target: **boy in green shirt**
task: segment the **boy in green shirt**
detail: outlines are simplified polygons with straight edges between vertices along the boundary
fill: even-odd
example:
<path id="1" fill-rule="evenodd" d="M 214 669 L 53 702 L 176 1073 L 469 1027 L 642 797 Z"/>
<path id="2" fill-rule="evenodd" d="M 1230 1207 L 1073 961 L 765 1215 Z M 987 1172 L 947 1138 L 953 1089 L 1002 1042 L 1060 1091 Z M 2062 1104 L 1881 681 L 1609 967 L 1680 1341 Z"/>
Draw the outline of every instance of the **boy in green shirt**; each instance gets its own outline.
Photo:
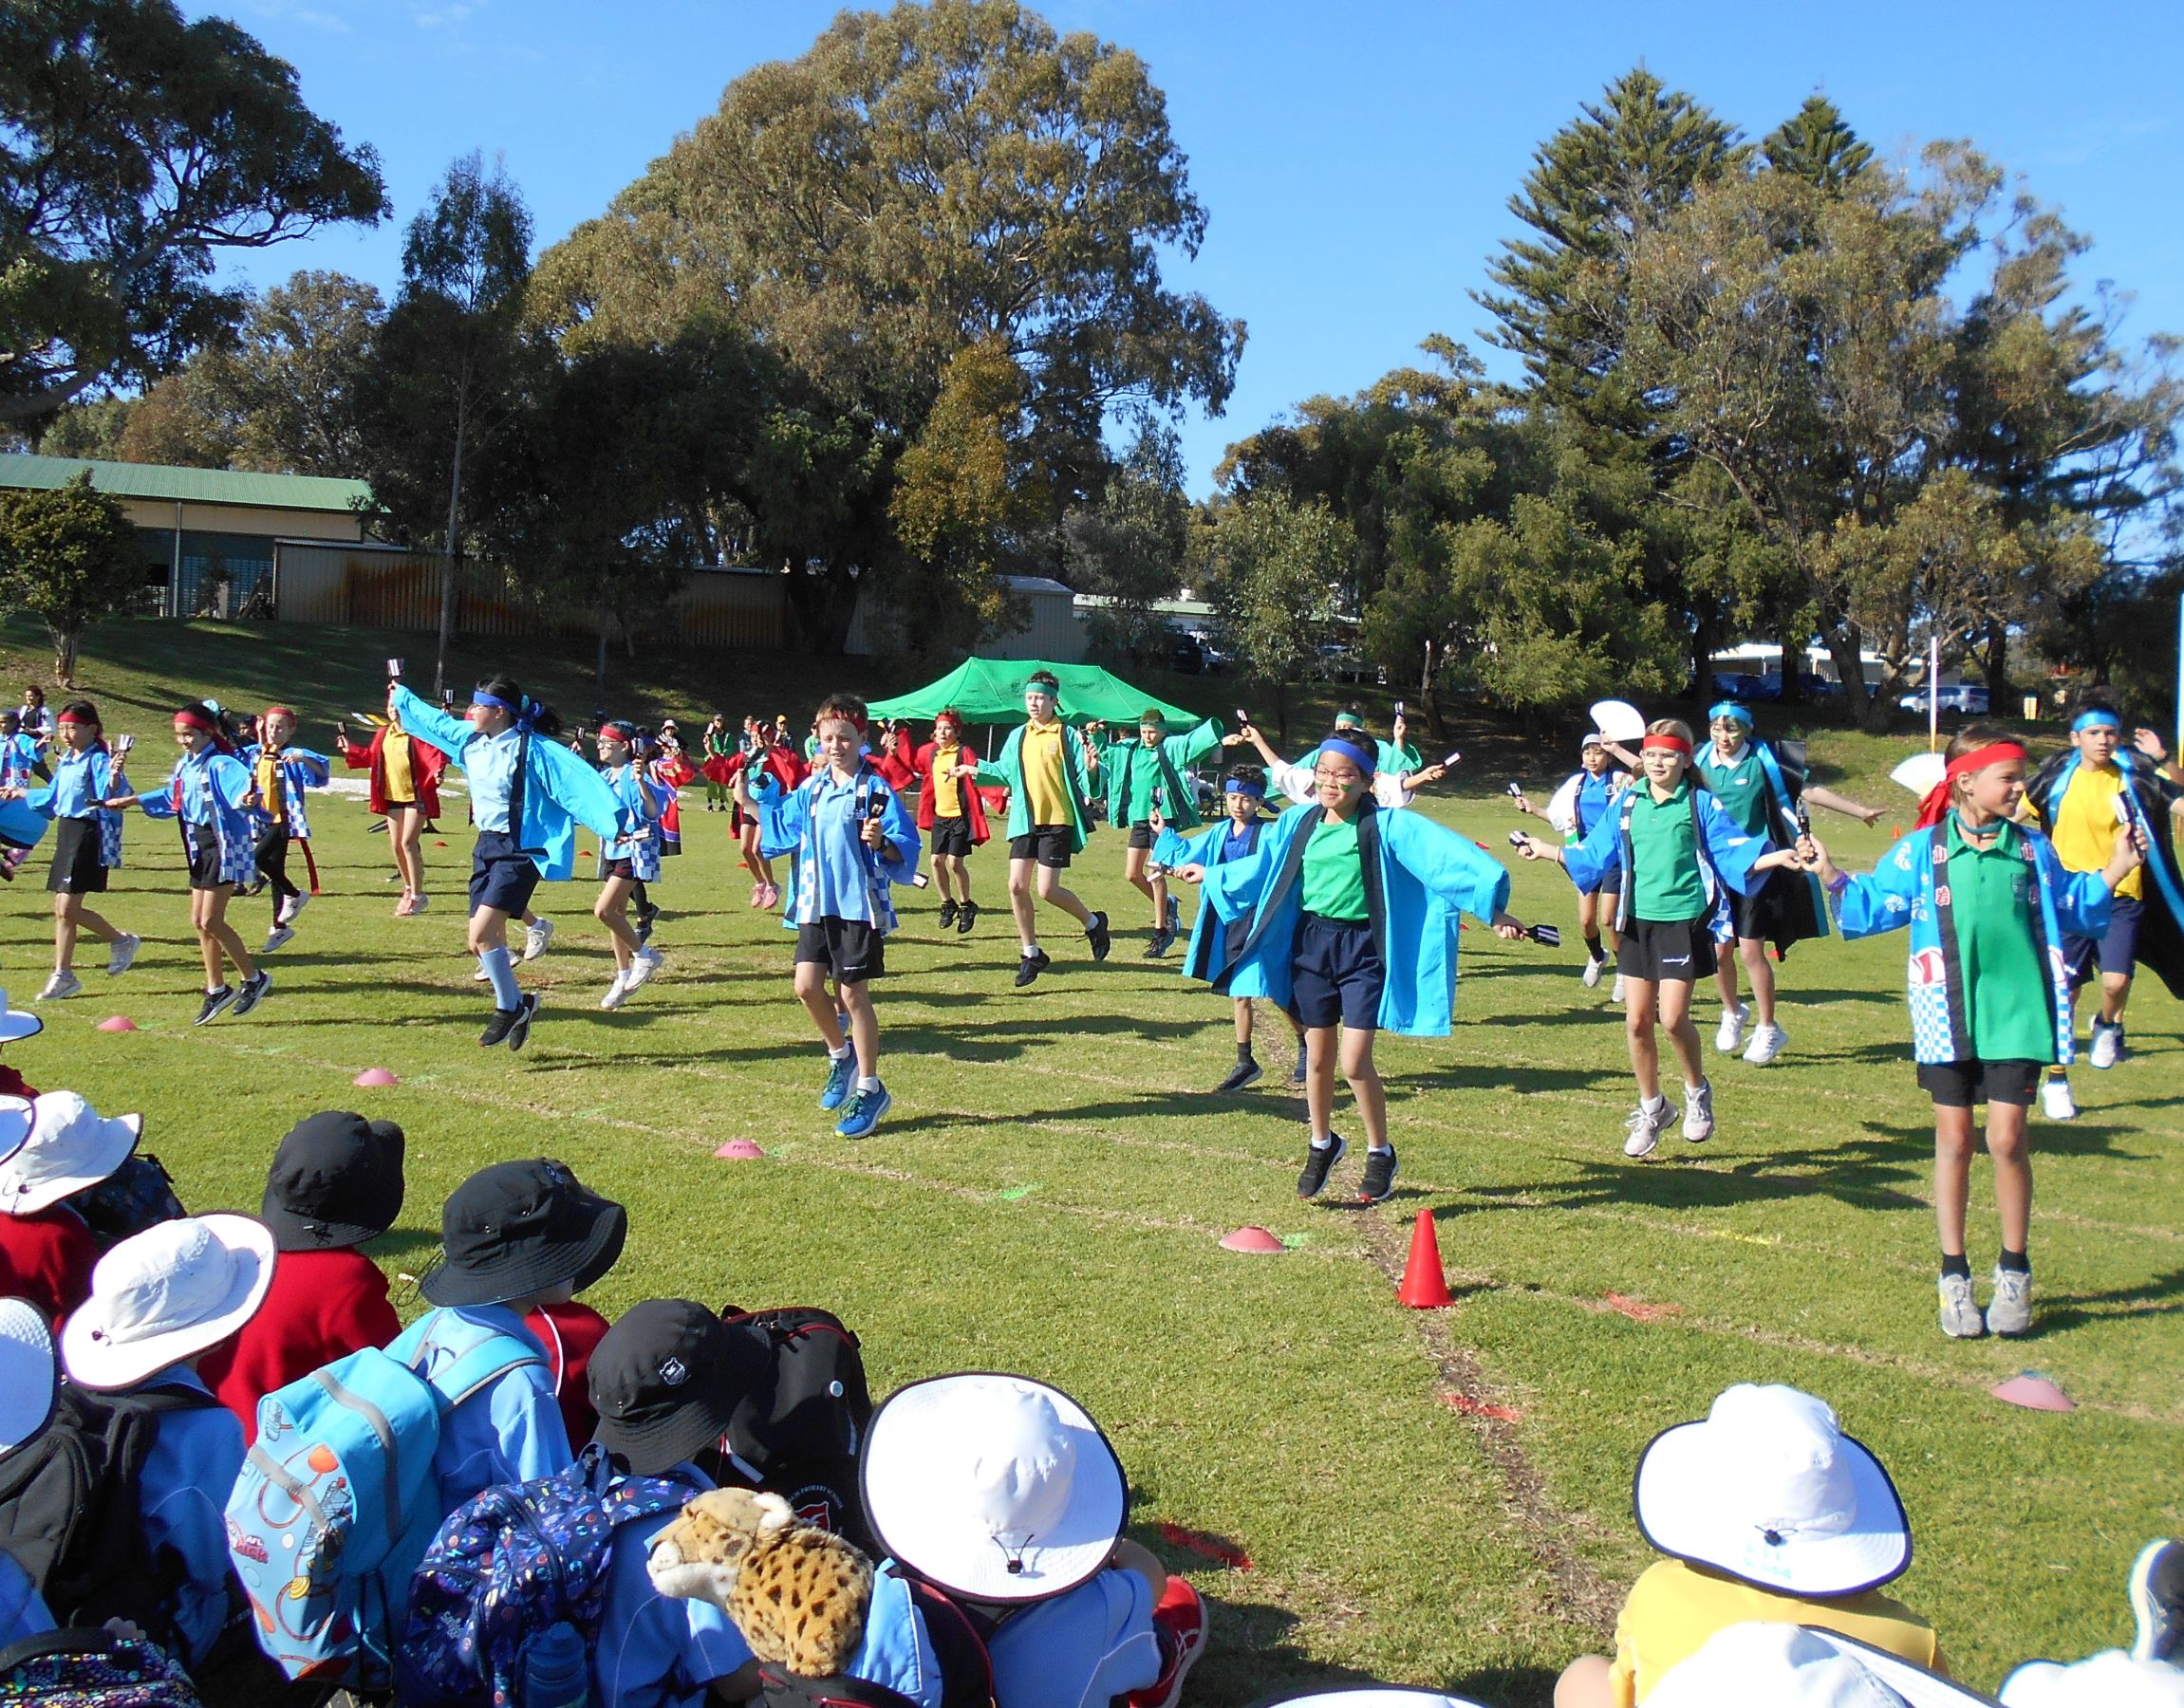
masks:
<path id="1" fill-rule="evenodd" d="M 1111 826 L 1128 830 L 1123 875 L 1152 902 L 1153 919 L 1147 957 L 1160 958 L 1180 936 L 1180 902 L 1169 892 L 1163 869 L 1149 863 L 1161 820 L 1181 831 L 1193 828 L 1201 822 L 1183 770 L 1223 744 L 1220 722 L 1210 718 L 1182 734 L 1167 736 L 1164 713 L 1149 707 L 1141 716 L 1136 739 L 1101 743 L 1106 725 L 1096 720 L 1085 726 L 1092 767 L 1105 787 Z"/>

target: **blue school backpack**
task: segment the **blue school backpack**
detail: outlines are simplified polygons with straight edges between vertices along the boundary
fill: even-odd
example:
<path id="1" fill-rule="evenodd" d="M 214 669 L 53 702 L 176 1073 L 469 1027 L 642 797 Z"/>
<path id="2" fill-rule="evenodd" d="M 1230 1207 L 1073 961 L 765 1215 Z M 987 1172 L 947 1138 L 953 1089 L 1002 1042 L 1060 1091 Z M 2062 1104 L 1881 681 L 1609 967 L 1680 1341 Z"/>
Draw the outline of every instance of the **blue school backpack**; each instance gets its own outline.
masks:
<path id="1" fill-rule="evenodd" d="M 410 1579 L 444 1517 L 433 1467 L 443 1420 L 456 1407 L 515 1367 L 544 1363 L 535 1346 L 506 1332 L 476 1327 L 443 1310 L 429 1313 L 384 1349 L 365 1348 L 264 1397 L 258 1407 L 258 1435 L 225 1508 L 229 1554 L 249 1601 L 258 1645 L 292 1679 L 375 1692 L 392 1683 L 392 1642 L 401 1628 Z M 455 1352 L 453 1362 L 428 1381 L 421 1373 L 435 1351 Z"/>
<path id="2" fill-rule="evenodd" d="M 547 1708 L 525 1689 L 527 1649 L 536 1649 L 547 1634 L 575 1628 L 588 1651 L 601 1619 L 612 1539 L 624 1525 L 678 1512 L 692 1494 L 685 1485 L 667 1479 L 615 1475 L 606 1448 L 592 1442 L 572 1465 L 554 1476 L 487 1490 L 457 1509 L 440 1528 L 411 1584 L 397 1663 L 397 1696 L 405 1708 Z"/>

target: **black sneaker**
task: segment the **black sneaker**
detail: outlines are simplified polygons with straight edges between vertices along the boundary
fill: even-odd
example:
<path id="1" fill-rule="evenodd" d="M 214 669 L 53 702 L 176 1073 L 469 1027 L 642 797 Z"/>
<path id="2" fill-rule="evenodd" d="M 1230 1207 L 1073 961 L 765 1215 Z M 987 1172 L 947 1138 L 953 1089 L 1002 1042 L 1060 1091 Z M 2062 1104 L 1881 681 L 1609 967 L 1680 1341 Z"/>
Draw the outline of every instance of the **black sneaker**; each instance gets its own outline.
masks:
<path id="1" fill-rule="evenodd" d="M 540 1006 L 540 998 L 535 994 L 527 993 L 523 997 L 514 1018 L 507 1030 L 507 1044 L 512 1052 L 520 1051 L 528 1040 L 532 1020 Z"/>
<path id="2" fill-rule="evenodd" d="M 979 911 L 978 904 L 970 900 L 961 903 L 957 921 L 957 930 L 959 935 L 967 935 L 971 930 Z"/>
<path id="3" fill-rule="evenodd" d="M 1396 1155 L 1392 1145 L 1382 1149 L 1368 1149 L 1358 1197 L 1360 1202 L 1369 1204 L 1383 1201 L 1391 1196 L 1398 1164 Z"/>
<path id="4" fill-rule="evenodd" d="M 940 929 L 946 930 L 955 924 L 959 914 L 959 906 L 955 900 L 951 898 L 943 900 L 939 910 L 938 924 Z"/>
<path id="5" fill-rule="evenodd" d="M 1228 1075 L 1217 1087 L 1217 1092 L 1227 1093 L 1240 1091 L 1258 1082 L 1262 1076 L 1262 1069 L 1255 1059 L 1246 1058 L 1236 1065 Z"/>
<path id="6" fill-rule="evenodd" d="M 203 1026 L 222 1012 L 234 1001 L 236 993 L 229 986 L 224 984 L 216 990 L 206 993 L 194 1024 Z"/>
<path id="7" fill-rule="evenodd" d="M 524 1011 L 520 1004 L 516 1008 L 505 1009 L 495 1008 L 486 1026 L 479 1035 L 478 1043 L 481 1048 L 491 1048 L 502 1044 Z"/>
<path id="8" fill-rule="evenodd" d="M 1171 941 L 1164 926 L 1153 930 L 1143 955 L 1147 958 L 1158 958 L 1164 956 Z"/>
<path id="9" fill-rule="evenodd" d="M 1019 965 L 1015 980 L 1016 987 L 1020 989 L 1029 986 L 1046 970 L 1051 966 L 1051 957 L 1042 950 L 1036 950 L 1029 955 L 1019 955 Z"/>
<path id="10" fill-rule="evenodd" d="M 1108 957 L 1111 945 L 1109 918 L 1105 912 L 1093 913 L 1086 925 L 1086 936 L 1095 962 L 1103 962 Z"/>
<path id="11" fill-rule="evenodd" d="M 1346 1155 L 1347 1143 L 1339 1135 L 1335 1135 L 1331 1143 L 1325 1147 L 1308 1146 L 1307 1160 L 1297 1180 L 1298 1197 L 1309 1199 L 1316 1196 L 1325 1186 L 1330 1171 Z"/>
<path id="12" fill-rule="evenodd" d="M 1306 1085 L 1308 1074 L 1308 1058 L 1306 1050 L 1300 1044 L 1297 1051 L 1291 1078 L 1293 1085 L 1300 1086 Z"/>
<path id="13" fill-rule="evenodd" d="M 640 945 L 648 943 L 661 909 L 656 903 L 648 903 L 637 912 L 635 930 Z"/>
<path id="14" fill-rule="evenodd" d="M 2151 1542 L 2137 1558 L 2129 1581 L 2130 1599 L 2137 1618 L 2137 1633 L 2131 1654 L 2139 1662 L 2184 1666 L 2184 1541 L 2165 1538 Z"/>
<path id="15" fill-rule="evenodd" d="M 270 972 L 262 969 L 252 976 L 243 981 L 233 1002 L 233 1013 L 238 1017 L 250 1012 L 270 991 L 271 983 Z"/>

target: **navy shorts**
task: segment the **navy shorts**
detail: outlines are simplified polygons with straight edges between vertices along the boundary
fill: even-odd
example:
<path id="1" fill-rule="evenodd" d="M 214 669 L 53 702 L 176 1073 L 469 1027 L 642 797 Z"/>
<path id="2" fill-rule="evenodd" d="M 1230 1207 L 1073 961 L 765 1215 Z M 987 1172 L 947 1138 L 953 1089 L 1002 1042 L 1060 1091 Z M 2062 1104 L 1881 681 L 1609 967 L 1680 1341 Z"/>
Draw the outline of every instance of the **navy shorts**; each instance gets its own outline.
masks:
<path id="1" fill-rule="evenodd" d="M 1337 920 L 1308 913 L 1302 916 L 1293 959 L 1293 1013 L 1305 1028 L 1328 1028 L 1339 1023 L 1353 1030 L 1375 1030 L 1386 977 L 1370 921 Z"/>
<path id="2" fill-rule="evenodd" d="M 2117 898 L 2112 900 L 2107 930 L 2100 939 L 2069 936 L 2063 942 L 2070 989 L 2074 992 L 2099 975 L 2131 976 L 2137 964 L 2137 946 L 2143 916 L 2143 902 L 2137 899 Z"/>
<path id="3" fill-rule="evenodd" d="M 2027 1060 L 1966 1058 L 1943 1064 L 1920 1064 L 1917 1068 L 1917 1080 L 1937 1107 L 1969 1108 L 1979 1104 L 2029 1106 L 2035 1094 L 2044 1065 Z"/>
<path id="4" fill-rule="evenodd" d="M 469 900 L 473 911 L 487 906 L 515 918 L 527 911 L 541 876 L 533 860 L 519 848 L 514 839 L 506 832 L 480 830 L 475 846 L 473 870 L 469 883 Z"/>

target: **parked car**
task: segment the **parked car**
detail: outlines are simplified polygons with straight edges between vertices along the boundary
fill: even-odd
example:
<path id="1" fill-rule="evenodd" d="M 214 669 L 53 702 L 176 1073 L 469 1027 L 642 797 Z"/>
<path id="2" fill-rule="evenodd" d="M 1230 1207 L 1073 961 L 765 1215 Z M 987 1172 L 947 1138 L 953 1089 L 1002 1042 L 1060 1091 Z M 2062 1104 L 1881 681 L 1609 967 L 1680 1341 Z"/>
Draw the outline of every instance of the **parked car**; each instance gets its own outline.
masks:
<path id="1" fill-rule="evenodd" d="M 1986 715 L 1989 711 L 1990 695 L 1987 687 L 1967 683 L 1941 686 L 1938 697 L 1939 709 L 1944 713 L 1966 716 Z M 1928 691 L 1923 688 L 1901 696 L 1898 703 L 1902 709 L 1924 713 L 1928 710 Z"/>
<path id="2" fill-rule="evenodd" d="M 1206 660 L 1204 647 L 1194 636 L 1184 634 L 1176 638 L 1171 647 L 1167 665 L 1174 673 L 1189 675 L 1203 674 L 1206 668 Z"/>
<path id="3" fill-rule="evenodd" d="M 1385 668 L 1373 664 L 1353 649 L 1342 645 L 1330 643 L 1318 648 L 1318 670 L 1323 678 L 1350 683 L 1371 682 L 1386 686 L 1387 678 Z"/>

